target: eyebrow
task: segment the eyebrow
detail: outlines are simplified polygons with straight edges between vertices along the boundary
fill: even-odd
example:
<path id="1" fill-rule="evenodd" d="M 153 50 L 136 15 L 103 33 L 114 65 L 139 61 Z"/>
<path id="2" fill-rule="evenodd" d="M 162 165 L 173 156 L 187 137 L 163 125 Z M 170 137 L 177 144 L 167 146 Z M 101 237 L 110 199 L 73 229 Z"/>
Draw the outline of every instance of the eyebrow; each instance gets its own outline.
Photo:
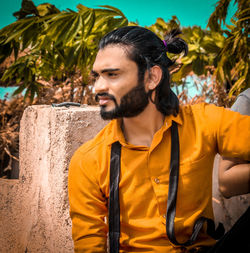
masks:
<path id="1" fill-rule="evenodd" d="M 109 72 L 119 71 L 121 69 L 117 68 L 106 68 L 108 69 L 104 69 L 100 72 L 102 73 Z M 92 70 L 91 69 L 91 74 L 94 75 L 98 75 L 98 73 L 96 71 Z"/>

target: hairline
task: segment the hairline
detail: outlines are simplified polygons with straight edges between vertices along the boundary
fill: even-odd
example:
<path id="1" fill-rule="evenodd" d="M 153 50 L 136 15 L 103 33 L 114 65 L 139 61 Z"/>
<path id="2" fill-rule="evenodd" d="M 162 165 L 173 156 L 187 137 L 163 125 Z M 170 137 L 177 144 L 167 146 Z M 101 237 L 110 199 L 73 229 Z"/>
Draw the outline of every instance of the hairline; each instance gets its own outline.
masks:
<path id="1" fill-rule="evenodd" d="M 119 47 L 123 49 L 128 59 L 132 61 L 136 64 L 138 72 L 138 81 L 144 81 L 146 70 L 150 70 L 147 67 L 143 74 L 143 78 L 141 75 L 140 77 L 141 68 L 140 64 L 133 58 L 133 53 L 135 53 L 136 49 L 132 44 L 124 42 L 120 42 L 116 43 L 112 42 L 113 43 L 110 43 L 101 48 L 99 48 L 99 52 L 101 50 L 103 50 L 108 47 Z M 146 60 L 144 56 L 142 56 L 145 60 Z M 144 80 L 141 80 L 142 79 Z"/>

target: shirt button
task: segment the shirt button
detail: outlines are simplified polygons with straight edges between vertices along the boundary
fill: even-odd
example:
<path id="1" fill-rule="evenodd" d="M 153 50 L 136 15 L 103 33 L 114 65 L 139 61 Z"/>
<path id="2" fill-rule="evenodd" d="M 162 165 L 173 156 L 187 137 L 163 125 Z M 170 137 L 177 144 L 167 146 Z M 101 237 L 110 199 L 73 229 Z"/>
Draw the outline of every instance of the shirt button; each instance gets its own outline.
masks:
<path id="1" fill-rule="evenodd" d="M 154 180 L 156 184 L 159 184 L 160 182 L 161 181 L 157 178 L 154 179 Z"/>
<path id="2" fill-rule="evenodd" d="M 162 216 L 165 220 L 166 218 L 166 214 L 163 214 Z"/>

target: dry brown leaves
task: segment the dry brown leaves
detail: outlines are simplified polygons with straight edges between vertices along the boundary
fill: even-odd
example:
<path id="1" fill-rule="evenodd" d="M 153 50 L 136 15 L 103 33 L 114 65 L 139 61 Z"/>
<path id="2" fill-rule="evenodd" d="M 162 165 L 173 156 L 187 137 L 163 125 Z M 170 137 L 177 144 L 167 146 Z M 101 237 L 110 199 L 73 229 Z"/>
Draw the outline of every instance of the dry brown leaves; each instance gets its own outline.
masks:
<path id="1" fill-rule="evenodd" d="M 19 136 L 20 122 L 24 109 L 30 104 L 29 101 L 24 101 L 23 97 L 16 97 L 18 98 L 13 98 L 9 101 L 4 100 L 0 100 L 0 177 L 8 177 L 13 159 L 18 159 L 19 147 Z M 82 104 L 94 105 L 96 103 L 94 99 L 93 89 L 93 85 L 91 85 L 91 80 L 88 80 L 87 84 L 84 83 L 80 74 L 80 72 L 72 78 L 68 78 L 63 82 L 51 80 L 50 82 L 39 80 L 43 87 L 38 97 L 35 98 L 32 104 L 48 104 L 66 102 L 70 101 Z M 202 102 L 214 103 L 215 105 L 230 107 L 234 99 L 234 98 L 229 99 L 226 91 L 214 82 L 212 81 L 211 83 L 197 87 L 200 91 L 200 95 L 197 95 L 192 98 L 189 98 L 184 88 L 179 95 L 180 104 L 194 104 Z"/>
<path id="2" fill-rule="evenodd" d="M 181 105 L 188 104 L 195 104 L 205 102 L 214 104 L 218 106 L 222 106 L 227 108 L 231 107 L 236 98 L 236 96 L 232 96 L 230 99 L 227 93 L 226 89 L 216 82 L 215 80 L 211 79 L 209 83 L 205 82 L 201 84 L 201 83 L 194 82 L 196 86 L 197 92 L 200 95 L 196 95 L 190 98 L 187 93 L 187 90 L 183 88 L 181 93 L 178 96 Z"/>
<path id="3" fill-rule="evenodd" d="M 11 169 L 12 159 L 18 160 L 19 140 L 19 135 L 20 121 L 24 110 L 27 105 L 24 101 L 22 97 L 18 97 L 9 101 L 4 100 L 0 100 L 0 177 L 6 177 Z"/>
<path id="4" fill-rule="evenodd" d="M 6 100 L 0 100 L 0 177 L 5 178 L 10 177 L 10 172 L 13 160 L 18 160 L 19 146 L 19 137 L 20 121 L 25 108 L 31 104 L 29 100 L 28 98 L 25 102 L 23 97 L 19 96 L 8 101 Z M 69 78 L 62 82 L 57 82 L 53 81 L 47 82 L 40 80 L 39 81 L 43 86 L 40 93 L 38 97 L 35 98 L 32 104 L 47 104 L 67 102 L 69 101 L 84 104 L 92 105 L 96 104 L 94 98 L 93 89 L 91 84 L 84 84 L 80 75 L 80 74 L 74 76 L 74 78 Z"/>

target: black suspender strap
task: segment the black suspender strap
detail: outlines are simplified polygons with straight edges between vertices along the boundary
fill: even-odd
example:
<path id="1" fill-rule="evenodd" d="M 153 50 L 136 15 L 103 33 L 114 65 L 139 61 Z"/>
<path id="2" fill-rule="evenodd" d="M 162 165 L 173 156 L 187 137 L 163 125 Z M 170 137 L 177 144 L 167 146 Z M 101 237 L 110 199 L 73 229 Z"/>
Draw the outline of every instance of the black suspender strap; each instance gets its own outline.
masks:
<path id="1" fill-rule="evenodd" d="M 110 193 L 109 200 L 109 237 L 110 253 L 119 253 L 119 249 L 120 227 L 120 215 L 119 194 L 119 188 L 120 168 L 121 146 L 120 142 L 116 142 L 112 144 L 111 150 L 110 171 L 110 190 L 109 195 Z"/>
<path id="2" fill-rule="evenodd" d="M 172 243 L 176 245 L 187 246 L 192 245 L 196 239 L 204 223 L 207 222 L 207 232 L 212 238 L 216 239 L 220 238 L 224 233 L 224 228 L 221 222 L 215 231 L 215 225 L 213 220 L 203 217 L 197 219 L 194 225 L 192 234 L 190 238 L 185 243 L 180 243 L 176 240 L 174 230 L 174 222 L 176 211 L 176 206 L 178 186 L 179 170 L 179 140 L 177 123 L 172 120 L 171 135 L 171 158 L 170 165 L 169 186 L 166 217 L 166 229 L 167 235 L 169 239 Z"/>
<path id="3" fill-rule="evenodd" d="M 192 245 L 196 239 L 200 230 L 205 222 L 207 222 L 207 232 L 212 238 L 216 239 L 220 238 L 224 233 L 224 228 L 221 222 L 215 231 L 215 225 L 213 220 L 203 217 L 197 219 L 194 225 L 192 234 L 190 238 L 185 243 L 180 243 L 176 240 L 175 236 L 174 227 L 174 223 L 176 211 L 176 206 L 178 185 L 179 171 L 179 140 L 177 123 L 172 120 L 171 135 L 171 158 L 170 165 L 169 186 L 167 206 L 166 219 L 166 229 L 167 235 L 169 239 L 172 243 L 176 245 L 187 246 Z M 119 193 L 120 165 L 121 149 L 121 145 L 118 141 L 112 144 L 111 150 L 110 171 L 110 185 L 109 208 L 109 235 L 110 253 L 119 253 L 120 224 L 120 216 Z"/>

